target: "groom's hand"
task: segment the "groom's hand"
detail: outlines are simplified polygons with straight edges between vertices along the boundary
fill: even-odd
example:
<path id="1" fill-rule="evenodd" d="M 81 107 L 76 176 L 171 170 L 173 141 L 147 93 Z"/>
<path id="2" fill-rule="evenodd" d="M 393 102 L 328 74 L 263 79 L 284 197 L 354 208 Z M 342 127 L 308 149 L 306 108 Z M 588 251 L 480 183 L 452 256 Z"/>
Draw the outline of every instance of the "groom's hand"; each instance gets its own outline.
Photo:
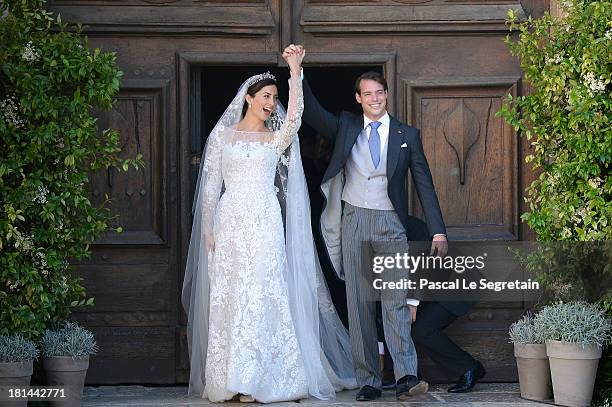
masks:
<path id="1" fill-rule="evenodd" d="M 435 256 L 443 257 L 447 254 L 448 250 L 448 244 L 446 236 L 442 235 L 437 235 L 433 237 L 430 255 Z"/>
<path id="2" fill-rule="evenodd" d="M 288 58 L 292 55 L 296 53 L 300 48 L 303 50 L 303 46 L 299 45 L 289 44 L 284 50 L 282 54 L 283 59 L 288 63 Z"/>
<path id="3" fill-rule="evenodd" d="M 411 320 L 413 324 L 416 320 L 417 316 L 417 306 L 412 305 L 408 305 L 410 312 Z"/>

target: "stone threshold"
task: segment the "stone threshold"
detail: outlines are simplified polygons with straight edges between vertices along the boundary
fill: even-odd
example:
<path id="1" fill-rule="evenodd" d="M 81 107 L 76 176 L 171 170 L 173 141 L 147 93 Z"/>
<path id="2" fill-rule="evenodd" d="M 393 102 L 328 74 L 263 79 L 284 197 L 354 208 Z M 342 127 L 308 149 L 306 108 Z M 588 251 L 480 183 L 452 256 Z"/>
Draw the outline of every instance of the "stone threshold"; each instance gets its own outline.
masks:
<path id="1" fill-rule="evenodd" d="M 332 406 L 337 407 L 365 407 L 371 405 L 378 407 L 414 406 L 425 407 L 475 407 L 479 406 L 502 407 L 531 407 L 546 406 L 550 404 L 531 401 L 520 398 L 518 383 L 478 383 L 472 392 L 464 394 L 451 394 L 445 391 L 450 385 L 432 385 L 428 393 L 408 401 L 401 402 L 396 400 L 394 390 L 385 390 L 381 398 L 372 402 L 359 402 L 355 401 L 356 390 L 339 392 L 334 400 L 320 400 L 311 398 L 293 402 L 272 403 L 273 406 L 312 407 Z M 137 407 L 204 406 L 244 406 L 249 404 L 236 402 L 212 403 L 207 400 L 187 396 L 187 387 L 183 386 L 163 387 L 151 387 L 135 385 L 129 386 L 89 386 L 85 388 L 82 407 L 115 407 L 132 406 Z M 260 403 L 249 403 L 254 406 Z"/>

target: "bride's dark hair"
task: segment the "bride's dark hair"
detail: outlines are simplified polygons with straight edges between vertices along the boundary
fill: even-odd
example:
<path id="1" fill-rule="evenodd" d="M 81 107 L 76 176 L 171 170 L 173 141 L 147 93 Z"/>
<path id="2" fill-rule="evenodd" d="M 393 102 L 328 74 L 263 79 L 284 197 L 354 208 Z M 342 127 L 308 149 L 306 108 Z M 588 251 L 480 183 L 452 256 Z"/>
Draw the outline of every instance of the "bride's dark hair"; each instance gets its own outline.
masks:
<path id="1" fill-rule="evenodd" d="M 266 86 L 273 85 L 278 88 L 277 82 L 273 79 L 269 78 L 265 78 L 251 85 L 247 90 L 247 94 L 252 97 L 264 87 Z M 248 109 L 248 104 L 245 99 L 242 111 L 242 117 L 244 117 Z"/>

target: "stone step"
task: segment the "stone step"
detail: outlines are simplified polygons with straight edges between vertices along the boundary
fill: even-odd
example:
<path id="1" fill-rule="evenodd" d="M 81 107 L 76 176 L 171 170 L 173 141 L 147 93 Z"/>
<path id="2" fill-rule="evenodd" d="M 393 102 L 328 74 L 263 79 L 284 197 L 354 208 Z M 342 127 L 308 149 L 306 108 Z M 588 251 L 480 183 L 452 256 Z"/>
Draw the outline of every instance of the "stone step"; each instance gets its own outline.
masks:
<path id="1" fill-rule="evenodd" d="M 445 392 L 449 385 L 432 385 L 429 392 L 412 400 L 400 402 L 396 400 L 394 390 L 384 391 L 381 398 L 373 402 L 359 402 L 355 401 L 356 390 L 339 392 L 334 400 L 320 400 L 311 398 L 293 402 L 274 403 L 273 406 L 284 406 L 321 407 L 325 406 L 342 407 L 365 407 L 371 405 L 378 407 L 415 406 L 424 407 L 475 407 L 480 406 L 503 407 L 529 407 L 544 406 L 548 404 L 530 401 L 520 398 L 518 383 L 478 383 L 472 392 L 464 394 L 452 394 Z M 163 387 L 127 386 L 103 386 L 95 387 L 85 387 L 82 407 L 117 407 L 132 406 L 136 407 L 203 406 L 221 406 L 207 400 L 187 396 L 187 386 Z M 245 406 L 245 403 L 233 402 L 225 402 L 222 406 Z"/>

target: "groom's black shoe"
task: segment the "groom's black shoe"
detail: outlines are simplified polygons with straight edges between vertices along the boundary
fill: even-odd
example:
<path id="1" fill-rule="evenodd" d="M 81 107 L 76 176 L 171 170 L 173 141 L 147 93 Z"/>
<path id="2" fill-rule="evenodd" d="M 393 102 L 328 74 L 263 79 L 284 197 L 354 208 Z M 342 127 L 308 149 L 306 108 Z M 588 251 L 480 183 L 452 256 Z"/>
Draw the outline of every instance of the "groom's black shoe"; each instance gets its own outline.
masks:
<path id="1" fill-rule="evenodd" d="M 415 376 L 411 375 L 407 375 L 398 380 L 397 384 L 396 393 L 396 398 L 402 401 L 409 400 L 411 396 L 414 396 L 424 394 L 428 391 L 429 387 L 428 383 L 424 381 L 420 380 Z"/>
<path id="2" fill-rule="evenodd" d="M 479 361 L 476 361 L 476 366 L 466 372 L 460 377 L 459 382 L 447 390 L 450 393 L 464 393 L 469 391 L 475 386 L 476 382 L 482 378 L 487 373 L 483 366 Z"/>
<path id="3" fill-rule="evenodd" d="M 367 385 L 362 387 L 361 388 L 357 394 L 356 399 L 358 401 L 371 401 L 376 399 L 380 397 L 382 393 L 381 390 L 371 386 Z"/>

